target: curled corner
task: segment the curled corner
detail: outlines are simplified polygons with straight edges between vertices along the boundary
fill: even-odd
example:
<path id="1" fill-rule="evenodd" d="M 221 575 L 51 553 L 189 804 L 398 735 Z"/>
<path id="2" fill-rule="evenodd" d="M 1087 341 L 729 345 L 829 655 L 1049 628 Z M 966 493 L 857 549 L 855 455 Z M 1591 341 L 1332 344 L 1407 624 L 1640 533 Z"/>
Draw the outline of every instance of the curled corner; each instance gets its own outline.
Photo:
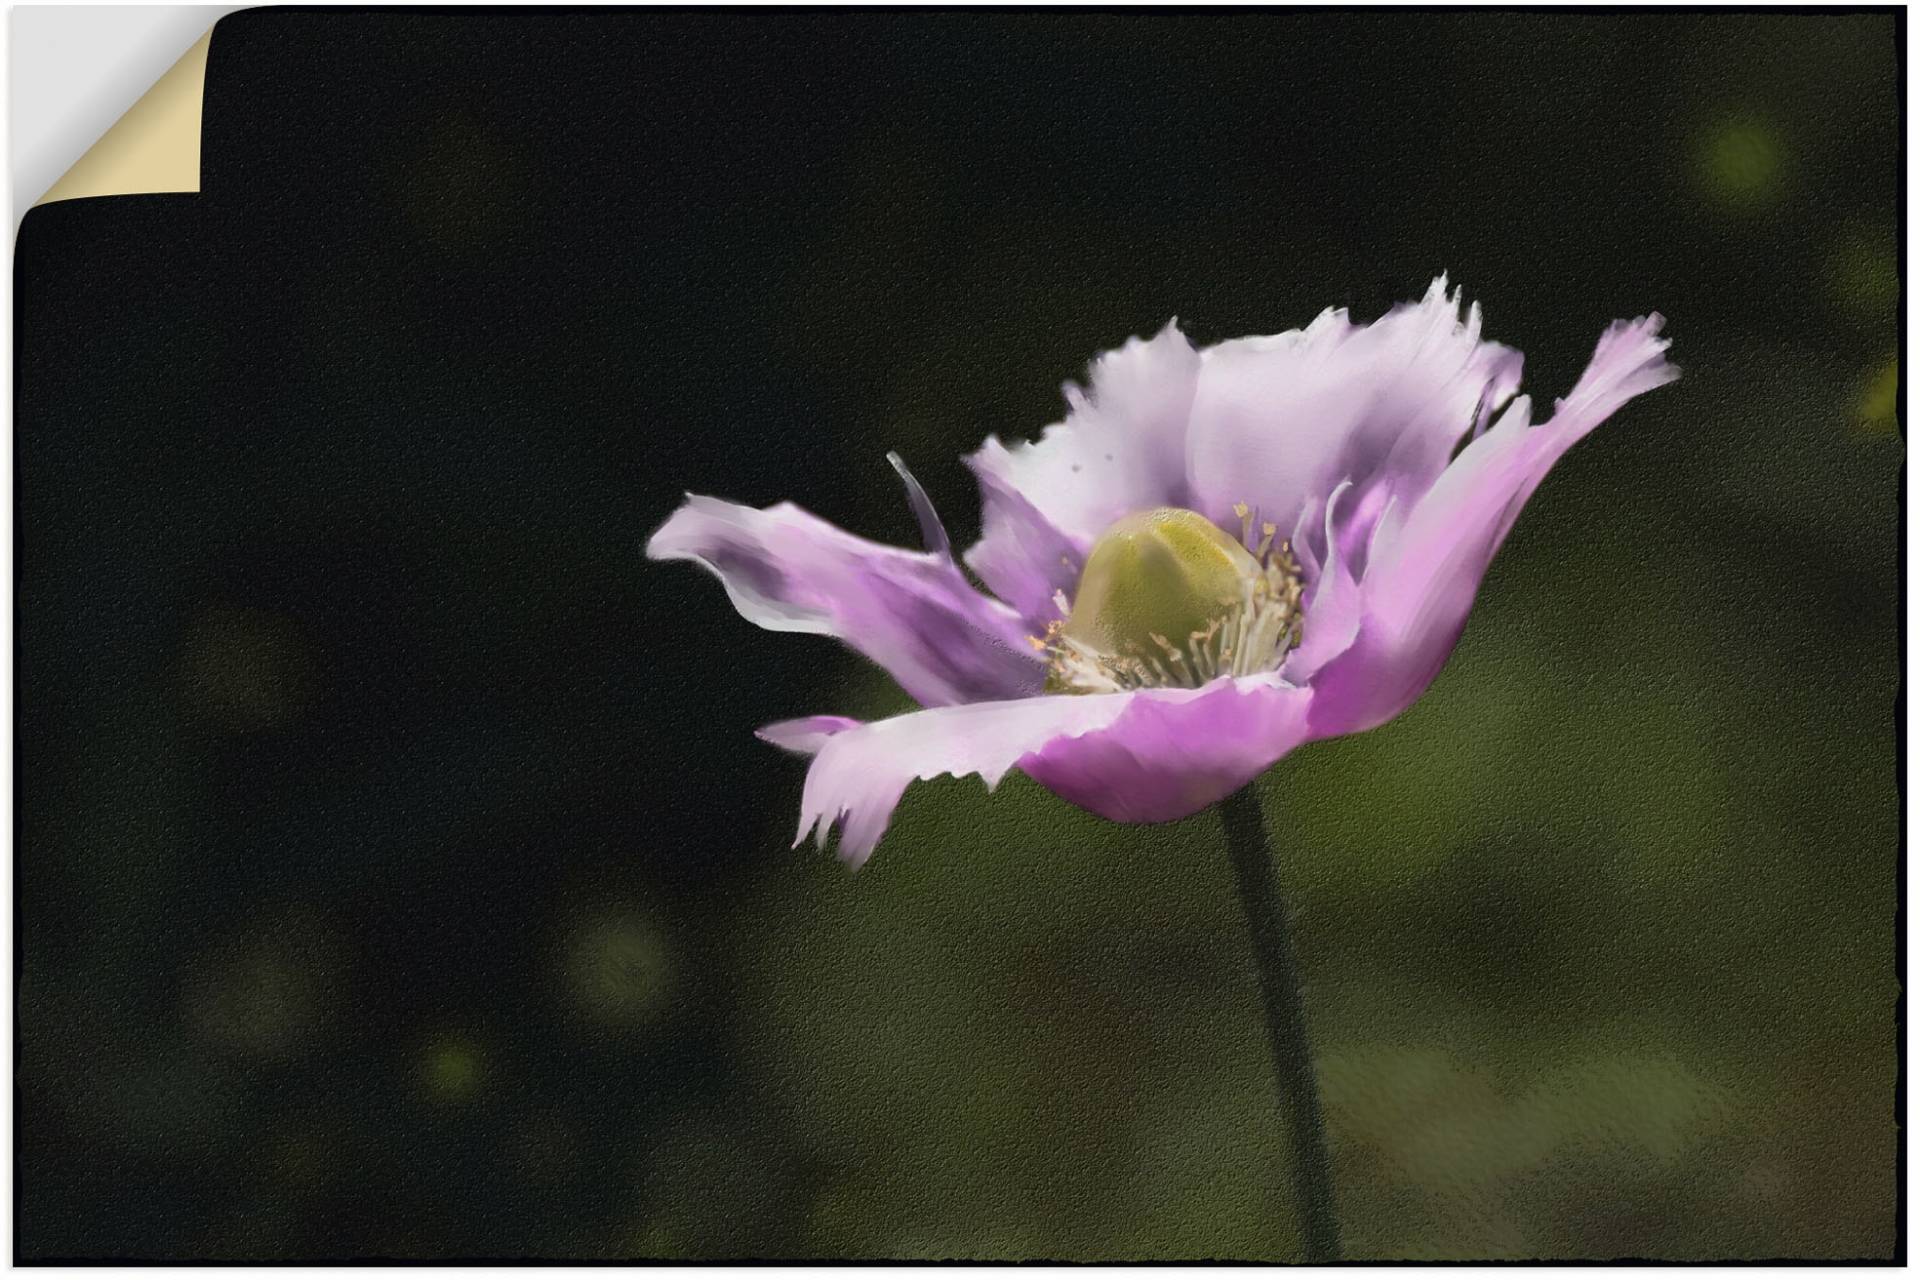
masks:
<path id="1" fill-rule="evenodd" d="M 209 30 L 36 202 L 36 206 L 74 198 L 157 193 L 196 192 L 200 190 L 201 126 L 206 66 L 213 29 Z"/>

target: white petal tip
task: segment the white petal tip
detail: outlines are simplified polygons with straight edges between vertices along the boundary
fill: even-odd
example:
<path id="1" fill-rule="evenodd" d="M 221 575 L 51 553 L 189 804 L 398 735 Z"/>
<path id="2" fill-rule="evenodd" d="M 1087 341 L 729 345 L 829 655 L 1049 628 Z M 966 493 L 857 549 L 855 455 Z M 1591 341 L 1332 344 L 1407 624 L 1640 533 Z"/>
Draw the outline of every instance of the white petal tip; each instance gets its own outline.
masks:
<path id="1" fill-rule="evenodd" d="M 929 553 L 951 560 L 951 544 L 943 525 L 929 497 L 908 468 L 898 451 L 888 451 L 886 458 L 904 485 L 909 504 L 920 526 L 924 549 Z"/>

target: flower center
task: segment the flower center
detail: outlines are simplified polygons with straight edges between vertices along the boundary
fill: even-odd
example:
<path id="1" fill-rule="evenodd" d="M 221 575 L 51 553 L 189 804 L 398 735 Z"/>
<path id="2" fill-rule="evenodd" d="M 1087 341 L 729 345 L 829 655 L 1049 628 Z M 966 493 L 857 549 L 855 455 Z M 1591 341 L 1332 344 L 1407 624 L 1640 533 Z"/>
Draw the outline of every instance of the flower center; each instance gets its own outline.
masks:
<path id="1" fill-rule="evenodd" d="M 1252 514 L 1241 504 L 1242 538 L 1237 541 L 1196 511 L 1167 507 L 1126 516 L 1101 534 L 1087 558 L 1072 602 L 1055 595 L 1063 616 L 1031 643 L 1050 656 L 1045 687 L 1047 693 L 1104 693 L 1155 687 L 1197 687 L 1223 675 L 1240 676 L 1273 669 L 1299 641 L 1301 573 L 1286 541 L 1274 544 L 1275 525 L 1263 524 L 1256 544 Z"/>

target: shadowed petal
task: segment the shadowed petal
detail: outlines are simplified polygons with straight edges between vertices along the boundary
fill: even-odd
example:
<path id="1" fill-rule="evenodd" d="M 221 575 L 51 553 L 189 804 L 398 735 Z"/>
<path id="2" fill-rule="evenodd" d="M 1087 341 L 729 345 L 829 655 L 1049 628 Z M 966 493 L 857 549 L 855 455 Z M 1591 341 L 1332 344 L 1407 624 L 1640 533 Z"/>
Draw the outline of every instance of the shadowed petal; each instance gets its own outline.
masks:
<path id="1" fill-rule="evenodd" d="M 983 536 L 964 558 L 990 589 L 1032 621 L 1053 618 L 1052 591 L 1072 587 L 1086 551 L 1100 532 L 1123 516 L 1162 505 L 1187 506 L 1186 432 L 1200 361 L 1186 339 L 1171 322 L 1153 340 L 1134 339 L 1094 361 L 1086 390 L 1069 384 L 1065 389 L 1070 408 L 1065 420 L 1046 429 L 1039 441 L 1006 447 L 993 437 L 967 460 L 982 485 Z"/>
<path id="2" fill-rule="evenodd" d="M 1662 317 L 1615 323 L 1603 336 L 1585 373 L 1548 422 L 1531 427 L 1529 401 L 1518 398 L 1494 427 L 1467 446 L 1423 497 L 1385 513 L 1361 587 L 1361 622 L 1353 645 L 1314 677 L 1313 727 L 1316 738 L 1363 730 L 1391 719 L 1415 700 L 1438 673 L 1458 639 L 1482 577 L 1529 496 L 1564 452 L 1630 399 L 1679 376 L 1663 355 L 1669 343 L 1658 337 Z"/>
<path id="3" fill-rule="evenodd" d="M 1442 276 L 1419 303 L 1397 308 L 1371 326 L 1355 327 L 1342 309 L 1325 312 L 1304 330 L 1222 343 L 1204 352 L 1188 436 L 1186 464 L 1196 509 L 1230 529 L 1236 502 L 1254 507 L 1259 519 L 1291 529 L 1309 502 L 1347 480 L 1357 489 L 1346 505 L 1349 522 L 1373 520 L 1396 498 L 1403 503 L 1433 483 L 1462 435 L 1482 424 L 1489 410 L 1511 397 L 1520 383 L 1521 355 L 1505 346 L 1481 342 L 1478 306 L 1461 316 L 1459 291 L 1449 294 Z M 1345 538 L 1350 559 L 1362 555 L 1368 530 L 1355 523 Z"/>
<path id="4" fill-rule="evenodd" d="M 1026 640 L 1029 629 L 1014 611 L 978 592 L 945 554 L 908 552 L 855 537 L 788 503 L 760 510 L 692 494 L 647 543 L 649 558 L 691 560 L 719 576 L 737 610 L 747 619 L 767 629 L 833 635 L 887 670 L 908 694 L 928 707 L 1037 694 L 1044 679 L 1044 661 Z"/>
<path id="5" fill-rule="evenodd" d="M 1335 529 L 1340 500 L 1350 486 L 1344 483 L 1326 500 L 1324 522 L 1328 561 L 1313 568 L 1313 585 L 1305 596 L 1301 643 L 1288 656 L 1281 671 L 1290 684 L 1305 685 L 1315 673 L 1353 644 L 1360 623 L 1362 598 L 1359 586 Z"/>
<path id="6" fill-rule="evenodd" d="M 911 781 L 979 773 L 992 790 L 1010 768 L 1019 767 L 1065 799 L 1108 818 L 1126 821 L 1163 821 L 1184 817 L 1231 793 L 1304 739 L 1309 692 L 1263 677 L 1217 681 L 1200 689 L 1164 689 L 1092 696 L 1059 696 L 927 710 L 828 734 L 796 730 L 789 739 L 805 736 L 818 752 L 807 776 L 796 844 L 812 832 L 820 841 L 839 823 L 840 854 L 856 867 L 866 859 L 887 828 L 891 814 Z"/>
<path id="7" fill-rule="evenodd" d="M 1059 614 L 1052 597 L 1057 590 L 1073 594 L 1087 548 L 1059 531 L 1012 484 L 1002 467 L 1007 451 L 992 438 L 982 450 L 966 459 L 976 474 L 982 492 L 985 536 L 964 554 L 966 563 L 999 597 L 1014 607 L 1038 634 Z"/>
<path id="8" fill-rule="evenodd" d="M 1021 769 L 1064 799 L 1112 821 L 1155 822 L 1184 818 L 1230 795 L 1308 739 L 1309 690 L 1285 684 L 1270 675 L 1218 680 L 1197 690 L 1157 690 L 1132 694 L 1127 709 L 1108 726 L 1078 736 L 1058 738 L 1018 762 Z"/>

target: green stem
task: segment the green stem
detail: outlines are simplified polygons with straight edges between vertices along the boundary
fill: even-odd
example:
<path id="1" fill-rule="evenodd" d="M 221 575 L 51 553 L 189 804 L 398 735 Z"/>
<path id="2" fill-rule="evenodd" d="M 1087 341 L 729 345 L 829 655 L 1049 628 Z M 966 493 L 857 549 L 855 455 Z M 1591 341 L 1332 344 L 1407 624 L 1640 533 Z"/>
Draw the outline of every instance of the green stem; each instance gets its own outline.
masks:
<path id="1" fill-rule="evenodd" d="M 1239 895 L 1248 921 L 1266 1017 L 1267 1036 L 1274 1061 L 1280 1110 L 1289 1130 L 1294 1185 L 1307 1263 L 1335 1262 L 1341 1258 L 1340 1230 L 1335 1212 L 1332 1182 L 1318 1091 L 1300 991 L 1301 986 L 1285 908 L 1275 885 L 1270 845 L 1255 787 L 1251 784 L 1220 803 L 1220 808 Z"/>

